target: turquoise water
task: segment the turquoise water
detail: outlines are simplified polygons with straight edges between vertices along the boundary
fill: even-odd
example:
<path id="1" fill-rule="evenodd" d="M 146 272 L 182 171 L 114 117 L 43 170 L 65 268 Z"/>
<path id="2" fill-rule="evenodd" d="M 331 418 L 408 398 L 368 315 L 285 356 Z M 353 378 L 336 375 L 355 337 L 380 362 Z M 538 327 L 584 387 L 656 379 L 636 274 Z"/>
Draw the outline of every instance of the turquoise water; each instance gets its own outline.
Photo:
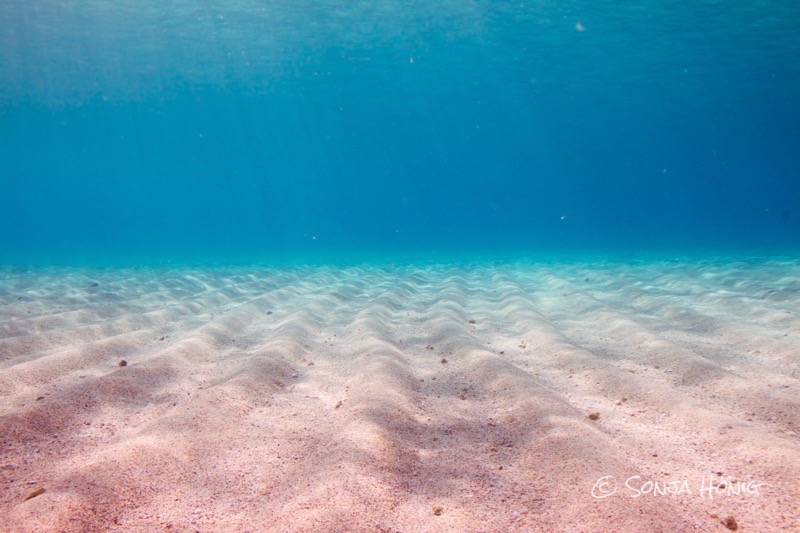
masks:
<path id="1" fill-rule="evenodd" d="M 795 253 L 800 245 L 800 4 L 794 1 L 580 1 L 555 2 L 441 1 L 97 1 L 5 0 L 0 7 L 0 264 L 77 264 L 190 262 L 403 260 L 418 257 L 713 253 Z"/>

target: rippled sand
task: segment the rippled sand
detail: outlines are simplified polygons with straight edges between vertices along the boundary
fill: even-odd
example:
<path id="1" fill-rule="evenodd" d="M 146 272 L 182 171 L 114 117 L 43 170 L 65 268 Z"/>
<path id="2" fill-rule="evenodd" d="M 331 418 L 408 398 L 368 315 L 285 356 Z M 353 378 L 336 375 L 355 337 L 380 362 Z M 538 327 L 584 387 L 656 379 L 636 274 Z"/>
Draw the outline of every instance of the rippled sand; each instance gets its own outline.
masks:
<path id="1" fill-rule="evenodd" d="M 208 270 L 76 270 L 0 271 L 0 529 L 17 531 L 174 530 L 370 531 L 691 530 L 768 530 L 800 528 L 800 262 L 694 262 L 639 263 L 600 263 Z M 681 494 L 643 494 L 655 484 Z"/>

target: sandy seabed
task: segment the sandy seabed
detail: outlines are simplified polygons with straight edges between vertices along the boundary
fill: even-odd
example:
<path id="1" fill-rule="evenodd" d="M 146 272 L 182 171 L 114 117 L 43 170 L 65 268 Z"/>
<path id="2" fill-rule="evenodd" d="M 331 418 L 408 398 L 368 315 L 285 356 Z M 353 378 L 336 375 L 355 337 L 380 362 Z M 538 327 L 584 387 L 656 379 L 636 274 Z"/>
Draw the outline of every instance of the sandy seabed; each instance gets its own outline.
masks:
<path id="1" fill-rule="evenodd" d="M 765 261 L 443 265 L 393 267 L 80 270 L 76 269 L 0 270 L 0 529 L 7 531 L 704 531 L 800 531 L 800 261 Z"/>

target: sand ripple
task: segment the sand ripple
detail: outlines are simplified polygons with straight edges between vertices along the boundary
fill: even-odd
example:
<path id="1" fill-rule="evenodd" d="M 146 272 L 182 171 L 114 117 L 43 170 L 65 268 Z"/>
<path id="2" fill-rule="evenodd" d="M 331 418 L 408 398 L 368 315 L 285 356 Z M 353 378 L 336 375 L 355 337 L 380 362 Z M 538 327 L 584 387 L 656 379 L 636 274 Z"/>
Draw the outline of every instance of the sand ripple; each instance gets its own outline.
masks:
<path id="1" fill-rule="evenodd" d="M 749 530 L 800 529 L 800 439 L 800 265 L 795 262 L 675 262 L 636 264 L 587 263 L 204 270 L 76 270 L 0 271 L 0 528 L 19 531 L 174 530 L 522 531 L 537 530 L 722 530 L 729 515 Z M 635 497 L 622 486 L 613 497 L 595 499 L 592 489 L 603 476 L 667 482 L 687 480 L 691 495 Z M 763 483 L 759 495 L 703 495 L 702 485 L 752 481 Z M 25 502 L 26 496 L 40 487 L 47 491 Z"/>

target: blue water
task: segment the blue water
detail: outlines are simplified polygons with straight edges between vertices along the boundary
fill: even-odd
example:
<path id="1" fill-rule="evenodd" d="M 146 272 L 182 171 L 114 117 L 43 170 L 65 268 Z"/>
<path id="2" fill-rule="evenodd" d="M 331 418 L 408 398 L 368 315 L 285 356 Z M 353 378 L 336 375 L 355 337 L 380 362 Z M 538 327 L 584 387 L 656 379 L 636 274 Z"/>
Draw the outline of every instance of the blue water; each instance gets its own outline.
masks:
<path id="1" fill-rule="evenodd" d="M 402 259 L 429 256 L 503 256 L 556 254 L 797 252 L 800 247 L 800 3 L 792 0 L 678 2 L 665 0 L 532 2 L 385 0 L 166 1 L 4 0 L 0 6 L 0 263 L 124 263 Z"/>

